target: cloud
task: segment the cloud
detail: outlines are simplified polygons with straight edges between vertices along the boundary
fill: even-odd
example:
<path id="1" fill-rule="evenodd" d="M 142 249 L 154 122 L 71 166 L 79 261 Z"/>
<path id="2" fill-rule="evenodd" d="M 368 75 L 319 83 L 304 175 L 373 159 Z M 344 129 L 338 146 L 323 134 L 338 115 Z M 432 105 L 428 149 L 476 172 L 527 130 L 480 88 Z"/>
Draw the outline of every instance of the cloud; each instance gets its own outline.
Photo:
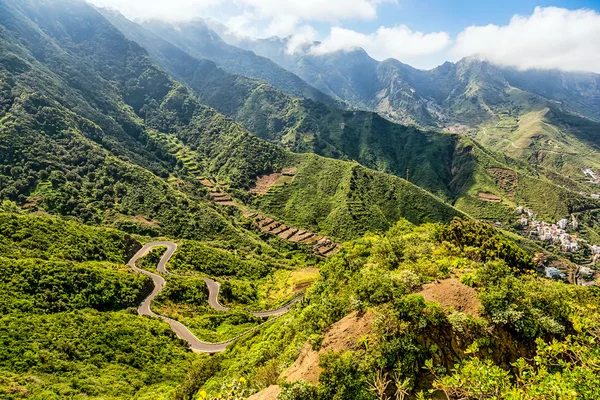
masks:
<path id="1" fill-rule="evenodd" d="M 298 28 L 294 34 L 290 37 L 286 44 L 286 52 L 289 54 L 294 54 L 300 51 L 303 46 L 314 43 L 318 38 L 319 34 L 312 26 L 308 25 L 303 26 Z"/>
<path id="2" fill-rule="evenodd" d="M 234 0 L 239 4 L 249 7 L 256 11 L 258 15 L 265 17 L 282 18 L 293 18 L 297 21 L 319 21 L 330 22 L 351 19 L 367 20 L 376 18 L 378 5 L 385 3 L 396 3 L 396 0 L 306 0 L 300 1 L 296 0 Z"/>
<path id="3" fill-rule="evenodd" d="M 528 16 L 515 15 L 506 25 L 471 26 L 464 29 L 454 40 L 445 32 L 415 32 L 405 25 L 390 27 L 382 26 L 374 32 L 360 32 L 342 27 L 346 20 L 376 20 L 379 6 L 385 3 L 398 4 L 397 0 L 169 0 L 88 0 L 98 6 L 116 8 L 130 19 L 146 19 L 187 20 L 198 17 L 210 17 L 226 23 L 230 35 L 263 38 L 273 36 L 288 37 L 286 50 L 289 54 L 307 50 L 316 55 L 349 50 L 362 47 L 374 58 L 379 60 L 394 58 L 420 68 L 431 68 L 447 60 L 456 61 L 463 57 L 476 55 L 493 63 L 512 66 L 522 69 L 547 68 L 600 72 L 600 14 L 592 10 L 572 10 L 554 7 L 538 7 Z M 311 45 L 321 37 L 312 24 L 332 26 L 329 33 L 318 46 Z"/>
<path id="4" fill-rule="evenodd" d="M 230 17 L 226 24 L 230 29 L 230 33 L 237 36 L 246 36 L 263 37 L 278 36 L 283 37 L 292 36 L 296 37 L 292 42 L 297 43 L 316 39 L 315 29 L 306 23 L 314 22 L 337 23 L 344 20 L 371 20 L 377 18 L 377 7 L 384 3 L 396 4 L 397 0 L 283 0 L 224 0 L 235 5 L 241 13 Z"/>
<path id="5" fill-rule="evenodd" d="M 240 0 L 86 0 L 98 6 L 117 9 L 130 19 L 143 19 L 187 20 L 199 17 L 214 17 L 226 21 L 232 32 L 246 35 L 255 34 L 260 36 L 279 35 L 286 36 L 295 33 L 295 28 L 300 27 L 305 30 L 303 22 L 326 22 L 335 23 L 345 20 L 369 20 L 377 18 L 377 7 L 384 3 L 396 3 L 396 0 Z"/>
<path id="6" fill-rule="evenodd" d="M 97 6 L 110 8 L 119 10 L 122 14 L 131 19 L 153 19 L 155 18 L 169 20 L 187 20 L 201 16 L 210 8 L 224 3 L 224 0 L 175 0 L 171 2 L 167 2 L 164 0 L 86 0 Z"/>
<path id="7" fill-rule="evenodd" d="M 340 51 L 346 51 L 361 47 L 366 50 L 369 55 L 376 59 L 381 60 L 389 58 L 395 58 L 405 61 L 410 61 L 425 56 L 441 52 L 451 44 L 450 36 L 444 32 L 424 33 L 412 30 L 404 25 L 394 27 L 380 27 L 374 34 L 366 34 L 338 27 L 333 27 L 328 37 L 310 50 L 315 56 Z"/>
<path id="8" fill-rule="evenodd" d="M 508 25 L 502 26 L 493 25 L 469 27 L 459 34 L 452 50 L 453 55 L 458 58 L 475 54 L 497 64 L 513 66 L 522 69 L 539 68 L 543 69 L 554 68 L 573 71 L 591 71 L 600 73 L 600 14 L 591 10 L 571 10 L 553 7 L 543 8 L 537 7 L 531 16 L 514 16 Z"/>

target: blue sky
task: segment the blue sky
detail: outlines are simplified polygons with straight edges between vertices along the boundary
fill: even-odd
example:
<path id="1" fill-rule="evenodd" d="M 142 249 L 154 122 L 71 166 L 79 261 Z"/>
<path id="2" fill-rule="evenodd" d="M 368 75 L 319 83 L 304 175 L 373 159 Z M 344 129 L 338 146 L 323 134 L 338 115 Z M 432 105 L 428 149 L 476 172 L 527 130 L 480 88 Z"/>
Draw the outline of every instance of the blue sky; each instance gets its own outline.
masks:
<path id="1" fill-rule="evenodd" d="M 584 8 L 600 11 L 600 0 L 543 1 L 539 0 L 512 0 L 496 1 L 474 0 L 401 0 L 396 4 L 387 3 L 380 6 L 377 20 L 360 22 L 348 21 L 347 26 L 360 31 L 369 31 L 376 30 L 380 25 L 389 26 L 400 24 L 406 24 L 415 30 L 428 31 L 444 30 L 453 35 L 457 35 L 466 27 L 472 25 L 485 25 L 490 24 L 503 25 L 509 22 L 513 14 L 530 15 L 537 6 L 543 7 L 554 6 L 573 10 Z"/>
<path id="2" fill-rule="evenodd" d="M 446 61 L 456 61 L 463 57 L 474 56 L 499 64 L 508 65 L 523 69 L 536 68 L 556 68 L 573 71 L 591 71 L 600 73 L 600 0 L 507 0 L 503 1 L 447 0 L 88 0 L 97 5 L 115 8 L 131 19 L 150 19 L 183 20 L 198 17 L 215 19 L 228 26 L 230 36 L 265 38 L 270 36 L 289 37 L 286 48 L 289 53 L 308 52 L 314 56 L 362 48 L 377 60 L 394 58 L 419 68 L 432 68 Z"/>

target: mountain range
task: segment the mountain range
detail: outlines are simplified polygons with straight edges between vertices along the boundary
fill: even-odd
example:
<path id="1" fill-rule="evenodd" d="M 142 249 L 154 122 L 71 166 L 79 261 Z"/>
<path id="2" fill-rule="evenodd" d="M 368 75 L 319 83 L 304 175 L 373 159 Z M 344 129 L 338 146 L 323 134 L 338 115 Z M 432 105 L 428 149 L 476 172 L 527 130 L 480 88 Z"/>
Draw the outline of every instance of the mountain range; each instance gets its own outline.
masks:
<path id="1" fill-rule="evenodd" d="M 376 61 L 360 50 L 315 56 L 308 46 L 293 54 L 286 53 L 287 39 L 243 39 L 232 37 L 223 26 L 202 19 L 176 23 L 161 21 L 132 22 L 116 11 L 97 8 L 81 0 L 0 0 L 0 344 L 0 397 L 20 398 L 245 398 L 261 389 L 281 392 L 284 399 L 373 399 L 377 376 L 393 373 L 396 393 L 438 389 L 471 369 L 450 369 L 459 362 L 472 362 L 476 370 L 509 372 L 509 365 L 524 365 L 535 356 L 551 364 L 543 339 L 588 344 L 576 349 L 583 358 L 598 356 L 587 331 L 596 332 L 597 293 L 580 286 L 546 280 L 536 274 L 548 266 L 562 268 L 575 283 L 581 272 L 572 260 L 595 263 L 591 245 L 600 242 L 600 202 L 590 178 L 600 167 L 597 146 L 600 125 L 598 75 L 546 71 L 518 71 L 471 58 L 423 72 L 395 60 Z M 518 205 L 550 223 L 569 217 L 579 226 L 570 232 L 583 239 L 582 251 L 570 257 L 547 245 L 516 235 L 521 225 Z M 580 382 L 599 383 L 596 361 L 563 368 L 564 393 L 591 393 Z M 537 371 L 522 375 L 534 389 L 558 386 L 537 381 Z M 200 349 L 218 349 L 219 355 L 193 354 Z M 587 310 L 591 320 L 577 318 L 575 310 Z M 264 390 L 253 398 L 268 399 Z"/>
<path id="2" fill-rule="evenodd" d="M 362 49 L 315 55 L 310 50 L 316 43 L 288 51 L 290 38 L 253 39 L 232 35 L 226 27 L 212 21 L 199 20 L 189 24 L 202 25 L 220 35 L 216 40 L 224 40 L 272 60 L 300 77 L 323 92 L 352 106 L 377 112 L 393 121 L 446 131 L 467 133 L 492 149 L 575 176 L 582 167 L 597 167 L 598 122 L 600 117 L 600 75 L 592 73 L 576 73 L 557 70 L 521 70 L 491 64 L 473 57 L 463 59 L 455 63 L 447 62 L 431 70 L 419 70 L 394 59 L 379 61 L 373 59 Z M 569 169 L 563 165 L 574 165 L 578 168 Z"/>
<path id="3" fill-rule="evenodd" d="M 576 192 L 587 191 L 585 180 L 581 171 L 570 180 L 563 175 L 558 182 L 552 170 L 546 172 L 532 169 L 526 164 L 492 151 L 467 135 L 440 133 L 432 130 L 426 131 L 394 123 L 376 113 L 354 109 L 350 110 L 292 96 L 288 92 L 259 80 L 234 74 L 221 69 L 218 60 L 198 59 L 181 49 L 194 47 L 194 41 L 201 39 L 180 32 L 207 32 L 210 28 L 200 20 L 187 25 L 203 24 L 203 31 L 171 24 L 150 22 L 140 25 L 127 20 L 120 14 L 104 10 L 103 14 L 129 38 L 140 43 L 159 64 L 190 87 L 204 103 L 233 118 L 259 137 L 283 146 L 295 152 L 312 152 L 328 157 L 354 160 L 368 167 L 406 178 L 478 218 L 503 218 L 512 213 L 511 208 L 516 202 L 531 204 L 543 214 L 548 210 L 547 204 L 557 205 L 549 215 L 558 215 L 571 207 L 563 200 L 580 194 L 563 195 L 564 186 Z M 540 177 L 551 186 L 561 186 L 549 191 L 554 199 L 545 199 L 541 208 L 536 206 L 527 188 L 530 182 L 538 183 Z M 490 193 L 505 199 L 508 205 L 485 204 L 483 212 L 479 193 Z M 520 184 L 508 189 L 497 183 L 502 180 L 494 170 L 516 177 L 519 173 Z M 222 41 L 212 30 L 209 38 L 203 38 L 203 42 Z M 567 164 L 574 172 L 579 164 Z M 174 46 L 173 42 L 184 43 L 183 47 Z M 489 208 L 497 208 L 498 212 L 489 212 Z M 166 37 L 176 37 L 171 43 Z"/>

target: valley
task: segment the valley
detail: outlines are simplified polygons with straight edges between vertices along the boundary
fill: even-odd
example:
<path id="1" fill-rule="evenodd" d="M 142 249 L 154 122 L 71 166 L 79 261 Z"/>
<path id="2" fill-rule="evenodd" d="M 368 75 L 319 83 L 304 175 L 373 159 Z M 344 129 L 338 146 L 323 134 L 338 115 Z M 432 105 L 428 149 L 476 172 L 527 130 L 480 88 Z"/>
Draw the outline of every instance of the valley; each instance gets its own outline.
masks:
<path id="1" fill-rule="evenodd" d="M 259 329 L 262 324 L 226 341 L 218 343 L 206 343 L 199 340 L 189 329 L 179 322 L 164 316 L 160 316 L 154 313 L 150 308 L 153 300 L 157 297 L 166 285 L 166 281 L 161 275 L 168 275 L 170 274 L 166 269 L 166 265 L 173 254 L 177 249 L 177 245 L 172 242 L 151 242 L 142 247 L 129 261 L 127 264 L 137 272 L 145 274 L 151 277 L 154 283 L 154 288 L 148 297 L 142 302 L 138 308 L 138 314 L 153 317 L 159 317 L 169 324 L 171 328 L 179 338 L 187 342 L 190 349 L 195 352 L 206 353 L 222 352 L 231 344 L 244 335 L 250 333 L 256 329 Z M 144 256 L 152 249 L 159 246 L 168 248 L 162 256 L 156 268 L 160 275 L 155 274 L 136 267 L 136 261 Z M 217 311 L 226 312 L 230 310 L 226 307 L 223 307 L 218 300 L 220 283 L 208 278 L 204 278 L 208 291 L 208 304 Z M 302 295 L 299 295 L 285 305 L 276 309 L 258 312 L 251 312 L 255 317 L 262 318 L 276 317 L 285 314 L 296 303 L 301 300 Z"/>
<path id="2" fill-rule="evenodd" d="M 470 57 L 422 71 L 394 59 L 378 61 L 360 48 L 318 54 L 286 51 L 289 38 L 253 39 L 231 35 L 225 26 L 205 20 L 135 20 L 82 0 L 0 0 L 0 399 L 341 400 L 537 398 L 595 399 L 599 381 L 600 239 L 598 74 L 547 70 L 519 70 Z"/>

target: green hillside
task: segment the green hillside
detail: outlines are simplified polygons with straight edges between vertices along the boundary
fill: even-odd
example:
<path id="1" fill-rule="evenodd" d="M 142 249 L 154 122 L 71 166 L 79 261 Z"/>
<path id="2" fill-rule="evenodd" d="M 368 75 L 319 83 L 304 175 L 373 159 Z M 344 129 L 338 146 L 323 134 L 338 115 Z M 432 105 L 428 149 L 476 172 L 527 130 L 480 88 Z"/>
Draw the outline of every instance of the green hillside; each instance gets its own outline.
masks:
<path id="1" fill-rule="evenodd" d="M 304 81 L 300 78 L 267 58 L 261 57 L 251 52 L 229 45 L 223 41 L 208 27 L 200 20 L 173 22 L 167 22 L 156 20 L 143 22 L 144 27 L 153 32 L 159 37 L 167 40 L 176 44 L 193 56 L 200 58 L 204 58 L 215 61 L 219 66 L 229 72 L 263 80 L 280 89 L 290 93 L 297 97 L 308 98 L 328 104 L 341 104 Z"/>
<path id="2" fill-rule="evenodd" d="M 341 253 L 329 259 L 321 269 L 322 278 L 308 293 L 305 307 L 282 318 L 259 335 L 242 340 L 228 353 L 213 358 L 189 372 L 193 378 L 179 389 L 181 398 L 204 389 L 210 398 L 231 393 L 243 396 L 258 388 L 270 388 L 257 394 L 260 399 L 279 385 L 280 398 L 323 399 L 378 399 L 370 387 L 383 379 L 391 393 L 397 390 L 408 395 L 422 392 L 425 397 L 432 385 L 442 397 L 444 388 L 464 396 L 487 396 L 497 388 L 503 393 L 534 397 L 537 392 L 561 394 L 567 392 L 574 398 L 593 399 L 597 377 L 595 333 L 597 322 L 594 306 L 598 301 L 597 294 L 585 288 L 548 281 L 526 272 L 531 265 L 531 257 L 484 225 L 454 221 L 448 228 L 428 224 L 416 227 L 402 220 L 383 235 L 368 234 L 362 239 L 345 244 Z M 443 288 L 445 283 L 428 285 L 431 280 L 454 283 L 456 289 L 439 293 L 438 302 L 425 301 L 423 295 L 433 288 Z M 583 363 L 563 360 L 551 375 L 544 367 L 573 351 L 580 355 Z M 446 296 L 455 295 L 473 302 L 473 307 L 457 309 Z M 308 381 L 285 379 L 299 370 Z M 578 316 L 576 310 L 588 310 L 585 317 Z M 234 382 L 232 387 L 222 388 L 222 382 Z M 521 370 L 510 369 L 513 362 L 521 366 Z M 448 277 L 456 273 L 463 276 L 460 280 Z M 580 385 L 578 379 L 584 378 L 590 385 Z M 514 384 L 519 377 L 525 385 Z M 541 366 L 532 361 L 533 357 L 540 362 Z M 310 372 L 316 370 L 316 379 Z"/>
<path id="3" fill-rule="evenodd" d="M 311 228 L 343 240 L 351 239 L 367 231 L 385 231 L 403 217 L 417 223 L 429 221 L 449 222 L 454 216 L 462 215 L 459 211 L 446 204 L 442 200 L 403 180 L 393 176 L 369 170 L 355 163 L 343 162 L 336 162 L 317 156 L 302 155 L 297 157 L 297 163 L 293 164 L 298 170 L 291 183 L 273 187 L 263 196 L 256 199 L 256 203 L 260 209 L 296 226 Z"/>
<path id="4" fill-rule="evenodd" d="M 393 59 L 377 62 L 363 50 L 341 51 L 323 55 L 312 55 L 308 49 L 291 54 L 285 51 L 287 39 L 243 39 L 227 34 L 227 29 L 220 29 L 219 33 L 228 42 L 273 60 L 331 96 L 341 99 L 351 105 L 378 112 L 393 121 L 446 131 L 470 133 L 492 148 L 583 180 L 581 168 L 597 168 L 599 160 L 596 146 L 597 140 L 589 140 L 589 134 L 597 135 L 594 126 L 600 118 L 600 75 L 591 73 L 566 72 L 555 70 L 522 70 L 497 66 L 471 58 L 462 59 L 456 63 L 447 62 L 431 70 L 419 70 Z M 548 118 L 533 118 L 538 114 L 544 114 L 549 107 L 554 115 Z M 588 138 L 581 137 L 581 130 L 587 130 Z"/>
<path id="5" fill-rule="evenodd" d="M 565 176 L 491 150 L 465 135 L 436 133 L 396 124 L 372 112 L 345 110 L 300 97 L 319 97 L 304 83 L 248 53 L 238 66 L 273 75 L 274 83 L 297 88 L 296 98 L 262 81 L 238 76 L 139 29 L 80 0 L 0 0 L 0 399 L 147 399 L 208 400 L 266 398 L 264 390 L 278 391 L 277 400 L 378 400 L 374 388 L 386 381 L 387 395 L 424 398 L 452 392 L 455 398 L 490 398 L 488 387 L 498 388 L 495 397 L 594 399 L 598 385 L 598 290 L 540 277 L 545 265 L 560 265 L 560 256 L 548 254 L 548 262 L 533 257 L 542 247 L 471 218 L 500 222 L 508 229 L 515 221 L 514 205 L 526 205 L 551 221 L 574 213 L 586 238 L 599 239 L 598 202 L 578 193 L 589 187 Z M 287 233 L 312 235 L 313 242 L 277 237 L 256 224 L 265 215 L 289 225 Z M 593 141 L 594 131 L 561 113 L 561 123 L 578 128 L 580 141 Z M 573 274 L 575 266 L 568 263 L 559 266 Z M 465 118 L 478 114 L 465 105 Z M 326 253 L 315 251 L 332 239 Z"/>
<path id="6" fill-rule="evenodd" d="M 496 121 L 483 127 L 476 136 L 479 141 L 488 148 L 503 152 L 515 158 L 526 160 L 532 164 L 540 165 L 558 172 L 564 175 L 583 181 L 582 170 L 586 168 L 598 169 L 600 165 L 600 155 L 597 144 L 599 124 L 578 116 L 562 112 L 552 106 L 517 116 L 503 115 Z"/>
<path id="7" fill-rule="evenodd" d="M 130 39 L 139 40 L 157 62 L 191 87 L 202 101 L 232 117 L 258 136 L 300 153 L 311 152 L 329 157 L 354 160 L 370 168 L 405 178 L 444 199 L 464 211 L 478 218 L 507 221 L 514 217 L 514 206 L 526 204 L 546 218 L 557 220 L 579 209 L 595 208 L 578 193 L 591 191 L 589 187 L 553 173 L 556 165 L 545 162 L 538 163 L 549 170 L 538 170 L 526 164 L 489 151 L 461 135 L 429 132 L 392 123 L 371 112 L 342 110 L 311 101 L 295 98 L 262 82 L 224 72 L 209 61 L 196 59 L 177 46 L 117 14 L 103 12 Z M 470 89 L 490 105 L 496 105 L 506 101 L 515 102 L 513 113 L 517 115 L 524 110 L 520 105 L 532 97 L 519 90 L 511 90 L 499 72 L 487 64 L 472 61 L 460 63 L 460 71 L 456 73 L 468 80 Z M 455 110 L 469 120 L 488 120 L 490 108 L 473 107 L 473 103 L 465 97 Z M 490 134 L 475 137 L 484 146 L 518 158 L 523 156 L 489 143 L 498 136 Z M 420 76 L 416 83 L 427 86 L 431 96 L 443 97 L 433 91 L 450 90 L 450 86 L 435 87 L 433 79 Z M 579 179 L 581 162 L 563 163 L 569 166 L 573 179 Z M 480 200 L 480 193 L 498 196 L 503 200 L 500 204 Z M 446 65 L 437 72 L 440 78 L 449 75 L 457 66 Z M 389 61 L 389 67 L 410 70 L 409 66 Z M 586 136 L 587 144 L 592 143 L 593 131 L 587 130 L 579 135 Z M 508 90 L 502 100 L 495 98 L 497 90 Z M 492 75 L 497 89 L 492 89 L 485 84 Z M 186 41 L 187 35 L 179 35 L 177 44 Z M 543 102 L 537 101 L 526 107 L 534 109 Z M 576 206 L 582 202 L 589 205 Z"/>

